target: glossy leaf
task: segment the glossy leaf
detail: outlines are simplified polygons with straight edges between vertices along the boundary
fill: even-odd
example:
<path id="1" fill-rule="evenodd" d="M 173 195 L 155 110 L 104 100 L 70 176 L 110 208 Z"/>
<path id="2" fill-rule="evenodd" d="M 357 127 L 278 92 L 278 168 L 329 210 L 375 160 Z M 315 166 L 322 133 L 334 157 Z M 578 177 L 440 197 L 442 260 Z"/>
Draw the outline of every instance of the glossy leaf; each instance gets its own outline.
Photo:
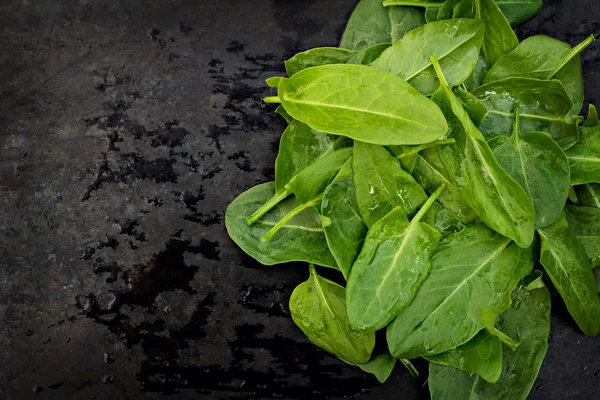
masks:
<path id="1" fill-rule="evenodd" d="M 513 126 L 515 105 L 519 104 L 521 112 L 521 126 L 523 131 L 528 132 L 540 131 L 548 133 L 563 149 L 567 149 L 575 144 L 579 139 L 577 128 L 570 115 L 573 104 L 562 84 L 556 80 L 545 81 L 534 79 L 517 77 L 505 79 L 488 83 L 474 90 L 472 94 L 484 102 L 489 109 L 489 113 L 480 126 L 481 131 L 487 140 L 499 135 L 511 136 Z"/>
<path id="2" fill-rule="evenodd" d="M 345 177 L 343 178 L 334 180 L 325 191 L 321 205 L 321 214 L 326 222 L 323 223 L 325 235 L 331 252 L 335 258 L 340 269 L 347 280 L 352 266 L 359 254 L 366 236 L 368 229 L 360 215 L 356 200 L 354 183 L 351 177 Z"/>
<path id="3" fill-rule="evenodd" d="M 559 220 L 549 227 L 538 231 L 541 238 L 541 252 L 540 261 L 551 280 L 563 299 L 570 313 L 583 332 L 590 337 L 600 334 L 600 300 L 596 288 L 595 281 L 590 263 L 586 256 L 584 248 L 577 240 L 570 228 L 564 213 Z"/>
<path id="4" fill-rule="evenodd" d="M 502 344 L 500 340 L 483 329 L 471 340 L 455 349 L 437 355 L 425 356 L 428 361 L 438 364 L 456 368 L 471 375 L 477 374 L 487 382 L 494 383 L 498 380 L 502 371 Z"/>
<path id="5" fill-rule="evenodd" d="M 579 127 L 581 140 L 566 151 L 567 157 L 569 161 L 571 173 L 571 181 L 573 185 L 577 185 L 589 183 L 596 183 L 600 182 L 600 126 Z"/>
<path id="6" fill-rule="evenodd" d="M 404 171 L 397 160 L 383 147 L 355 141 L 354 147 L 353 162 L 354 182 L 356 190 L 356 199 L 360 213 L 367 226 L 371 227 L 397 206 L 401 206 L 408 217 L 412 218 L 427 199 L 427 195 L 411 175 Z"/>
<path id="7" fill-rule="evenodd" d="M 442 7 L 438 16 L 438 20 L 442 19 L 457 18 L 465 18 L 482 19 L 486 27 L 481 51 L 483 56 L 489 65 L 495 64 L 498 59 L 513 50 L 519 44 L 518 40 L 509 23 L 496 3 L 492 0 L 448 0 Z"/>
<path id="8" fill-rule="evenodd" d="M 348 64 L 352 64 L 369 65 L 373 62 L 380 57 L 381 53 L 391 46 L 391 43 L 380 43 L 367 48 L 359 52 L 352 57 L 347 61 Z"/>
<path id="9" fill-rule="evenodd" d="M 399 160 L 403 169 L 411 174 L 413 173 L 419 153 L 427 149 L 442 145 L 454 143 L 454 139 L 448 139 L 444 140 L 439 140 L 426 144 L 414 146 L 387 146 L 387 150 L 397 159 Z"/>
<path id="10" fill-rule="evenodd" d="M 498 381 L 494 384 L 487 383 L 477 375 L 471 376 L 457 369 L 430 363 L 429 386 L 432 400 L 447 400 L 452 399 L 469 400 L 498 399 L 525 400 L 528 396 L 538 374 L 548 347 L 548 338 L 550 327 L 550 296 L 547 288 L 543 287 L 530 292 L 523 288 L 518 289 L 512 294 L 513 306 L 501 315 L 499 326 L 506 333 L 517 338 L 521 344 L 515 352 L 505 348 L 503 353 L 502 372 Z"/>
<path id="11" fill-rule="evenodd" d="M 422 10 L 416 8 L 406 7 L 401 7 L 385 8 L 382 3 L 382 0 L 360 0 L 349 20 L 341 40 L 340 47 L 353 50 L 361 51 L 371 46 L 381 43 L 392 43 L 398 40 L 407 32 L 418 27 L 422 26 L 425 22 Z"/>
<path id="12" fill-rule="evenodd" d="M 423 222 L 425 222 L 436 229 L 440 233 L 443 238 L 459 232 L 465 228 L 465 224 L 458 218 L 458 216 L 448 209 L 442 206 L 439 202 L 435 202 L 423 218 Z"/>
<path id="13" fill-rule="evenodd" d="M 290 299 L 290 313 L 295 323 L 314 344 L 331 353 L 347 363 L 354 364 L 362 364 L 369 361 L 375 344 L 375 335 L 358 331 L 351 327 L 346 315 L 345 289 L 341 286 L 316 274 L 315 267 L 311 265 L 309 279 L 295 288 Z"/>
<path id="14" fill-rule="evenodd" d="M 429 273 L 431 266 L 430 258 L 441 237 L 437 231 L 427 224 L 420 221 L 442 191 L 442 186 L 428 200 L 415 217 L 409 222 L 402 207 L 397 207 L 370 228 L 365 240 L 362 250 L 352 268 L 347 286 L 347 298 L 348 316 L 353 326 L 369 331 L 376 331 L 384 327 L 412 302 L 419 288 Z"/>
<path id="15" fill-rule="evenodd" d="M 299 72 L 307 68 L 323 65 L 334 64 L 340 64 L 345 63 L 354 56 L 358 54 L 356 51 L 334 47 L 322 47 L 318 48 L 315 48 L 299 53 L 284 62 L 287 73 L 290 77 Z"/>
<path id="16" fill-rule="evenodd" d="M 571 186 L 569 163 L 566 156 L 562 150 L 547 133 L 539 132 L 531 132 L 521 133 L 520 128 L 520 113 L 517 105 L 515 112 L 514 130 L 512 136 L 501 145 L 494 149 L 494 154 L 500 165 L 525 189 L 535 208 L 536 216 L 535 229 L 547 227 L 559 218 L 565 205 Z"/>
<path id="17" fill-rule="evenodd" d="M 484 326 L 481 316 L 482 312 L 487 309 L 503 310 L 508 307 L 511 293 L 522 278 L 532 271 L 533 264 L 531 250 L 521 249 L 509 239 L 498 234 L 481 224 L 475 224 L 441 241 L 432 258 L 432 269 L 413 301 L 387 328 L 387 338 L 391 353 L 398 358 L 410 358 L 439 354 L 457 347 L 472 339 Z"/>
<path id="18" fill-rule="evenodd" d="M 456 143 L 438 147 L 438 153 L 448 175 L 466 203 L 475 211 L 481 220 L 494 230 L 512 239 L 523 248 L 529 247 L 533 241 L 535 217 L 535 210 L 525 191 L 498 163 L 483 136 L 475 126 L 458 99 L 444 81 L 439 90 L 431 97 L 444 112 L 451 127 L 450 139 L 455 139 Z M 443 75 L 436 64 L 436 69 L 443 82 Z"/>
<path id="19" fill-rule="evenodd" d="M 287 198 L 279 203 L 252 226 L 246 225 L 246 219 L 256 210 L 275 194 L 274 183 L 270 182 L 255 186 L 238 196 L 228 207 L 225 216 L 225 224 L 229 235 L 239 247 L 262 264 L 271 265 L 295 261 L 305 261 L 337 269 L 336 261 L 329 251 L 319 217 L 314 208 L 309 208 L 303 211 L 282 227 L 270 241 L 263 241 L 262 237 L 292 210 L 300 205 L 294 198 Z"/>
<path id="20" fill-rule="evenodd" d="M 397 360 L 388 353 L 390 352 L 386 350 L 378 353 L 372 356 L 370 360 L 366 363 L 358 365 L 363 371 L 373 374 L 377 379 L 380 383 L 384 383 L 389 377 L 393 371 Z"/>
<path id="21" fill-rule="evenodd" d="M 600 267 L 600 208 L 584 206 L 567 205 L 566 209 L 568 222 L 578 242 L 582 245 L 589 260 L 592 268 Z"/>
<path id="22" fill-rule="evenodd" d="M 329 135 L 315 131 L 300 121 L 291 121 L 281 137 L 278 156 L 275 163 L 275 185 L 276 191 L 271 199 L 270 199 L 248 218 L 248 224 L 252 224 L 278 203 L 290 195 L 291 191 L 288 185 L 297 175 L 316 161 L 340 148 L 346 147 L 352 142 L 344 138 Z"/>
<path id="23" fill-rule="evenodd" d="M 419 144 L 431 142 L 445 135 L 447 131 L 447 124 L 441 112 L 433 102 L 418 92 L 400 78 L 390 73 L 366 66 L 345 64 L 315 67 L 304 70 L 287 79 L 283 79 L 279 85 L 279 99 L 290 115 L 319 131 L 344 136 L 370 143 L 386 145 Z"/>
<path id="24" fill-rule="evenodd" d="M 579 54 L 595 39 L 591 36 L 574 49 L 567 43 L 545 36 L 534 36 L 526 39 L 514 50 L 500 59 L 491 69 L 485 78 L 484 83 L 511 77 L 521 77 L 545 80 L 554 78 L 562 83 L 574 104 L 572 114 L 577 115 L 581 110 L 584 99 L 584 87 L 581 63 Z"/>
<path id="25" fill-rule="evenodd" d="M 481 20 L 461 19 L 455 19 L 430 23 L 422 27 L 409 32 L 402 38 L 382 53 L 380 58 L 375 61 L 372 66 L 392 73 L 404 79 L 420 92 L 429 96 L 439 88 L 439 83 L 431 62 L 431 56 L 437 56 L 450 86 L 455 86 L 460 84 L 468 78 L 472 72 L 478 59 L 480 49 L 484 34 L 484 24 Z"/>

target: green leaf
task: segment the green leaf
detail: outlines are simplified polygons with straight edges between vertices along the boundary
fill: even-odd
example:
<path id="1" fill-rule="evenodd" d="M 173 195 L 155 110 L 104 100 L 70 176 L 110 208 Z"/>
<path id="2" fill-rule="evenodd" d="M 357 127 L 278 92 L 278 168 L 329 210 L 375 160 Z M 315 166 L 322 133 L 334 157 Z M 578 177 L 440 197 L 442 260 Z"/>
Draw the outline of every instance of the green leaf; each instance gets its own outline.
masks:
<path id="1" fill-rule="evenodd" d="M 277 233 L 279 229 L 290 221 L 293 217 L 309 207 L 315 207 L 319 210 L 324 191 L 328 185 L 336 176 L 344 165 L 350 158 L 352 154 L 352 148 L 343 148 L 320 158 L 297 174 L 292 178 L 286 186 L 286 191 L 295 195 L 296 200 L 302 204 L 285 216 L 268 232 L 263 236 L 263 240 L 268 240 Z"/>
<path id="2" fill-rule="evenodd" d="M 578 242 L 582 245 L 589 260 L 592 268 L 600 267 L 600 208 L 585 206 L 567 205 L 566 209 L 568 222 Z"/>
<path id="3" fill-rule="evenodd" d="M 402 207 L 397 207 L 370 228 L 361 252 L 352 268 L 347 286 L 347 298 L 348 316 L 352 325 L 364 330 L 374 332 L 384 327 L 412 302 L 419 288 L 429 273 L 431 266 L 430 258 L 440 239 L 440 234 L 427 224 L 419 221 L 435 201 L 443 189 L 443 185 L 427 201 L 416 216 L 409 222 Z"/>
<path id="4" fill-rule="evenodd" d="M 474 90 L 472 94 L 484 102 L 489 109 L 489 113 L 480 126 L 481 131 L 487 139 L 500 135 L 510 136 L 513 130 L 514 112 L 515 105 L 520 105 L 522 130 L 526 132 L 547 132 L 564 149 L 571 147 L 579 140 L 577 125 L 572 121 L 571 112 L 573 104 L 561 82 L 554 80 L 547 81 L 528 78 L 515 77 L 517 78 L 508 78 L 488 83 Z"/>
<path id="5" fill-rule="evenodd" d="M 471 119 L 475 126 L 479 127 L 487 115 L 488 113 L 488 109 L 485 103 L 474 96 L 466 90 L 460 87 L 457 87 L 453 89 L 454 94 L 459 98 L 465 110 Z"/>
<path id="6" fill-rule="evenodd" d="M 570 313 L 583 332 L 589 336 L 596 336 L 600 331 L 600 300 L 596 288 L 595 281 L 590 263 L 586 256 L 585 251 L 569 227 L 565 213 L 559 220 L 549 227 L 538 231 L 541 238 L 541 252 L 540 261 L 551 280 L 563 299 Z"/>
<path id="7" fill-rule="evenodd" d="M 591 184 L 579 185 L 574 187 L 578 200 L 578 205 L 600 208 L 600 184 L 593 183 Z"/>
<path id="8" fill-rule="evenodd" d="M 483 56 L 489 65 L 493 65 L 497 62 L 499 58 L 512 51 L 519 43 L 517 38 L 508 21 L 494 0 L 448 0 L 442 7 L 438 15 L 438 20 L 454 18 L 465 18 L 482 19 L 486 27 L 481 51 Z"/>
<path id="9" fill-rule="evenodd" d="M 542 10 L 543 4 L 543 0 L 494 0 L 507 19 L 513 29 L 515 29 L 538 14 Z"/>
<path id="10" fill-rule="evenodd" d="M 465 224 L 469 224 L 478 218 L 476 214 L 462 197 L 454 183 L 448 175 L 444 166 L 439 156 L 439 149 L 435 148 L 431 148 L 423 151 L 418 154 L 412 175 L 421 187 L 430 195 L 440 185 L 444 184 L 446 188 L 437 201 L 457 217 Z"/>
<path id="11" fill-rule="evenodd" d="M 390 352 L 386 350 L 372 356 L 370 360 L 363 364 L 357 365 L 364 371 L 373 374 L 377 379 L 380 383 L 384 383 L 389 377 L 393 371 L 396 363 L 396 359 L 392 357 L 389 353 Z"/>
<path id="12" fill-rule="evenodd" d="M 275 109 L 275 113 L 279 114 L 279 115 L 285 119 L 288 124 L 290 124 L 293 120 L 293 119 L 287 112 L 283 106 L 284 105 L 279 104 L 277 108 Z"/>
<path id="13" fill-rule="evenodd" d="M 428 361 L 441 365 L 452 367 L 466 372 L 470 375 L 478 374 L 481 378 L 491 383 L 495 383 L 499 378 L 502 371 L 502 344 L 500 340 L 483 329 L 473 339 L 457 348 L 437 355 L 425 356 Z"/>
<path id="14" fill-rule="evenodd" d="M 596 126 L 600 124 L 600 122 L 598 118 L 598 112 L 595 106 L 591 104 L 590 103 L 589 107 L 587 119 L 586 118 L 585 122 L 581 125 L 587 127 L 593 126 Z"/>
<path id="15" fill-rule="evenodd" d="M 515 111 L 515 119 L 513 135 L 501 145 L 494 149 L 494 154 L 500 165 L 525 189 L 535 208 L 536 216 L 535 229 L 547 227 L 559 218 L 565 205 L 571 186 L 569 163 L 565 154 L 548 134 L 541 132 L 532 132 L 520 133 L 520 113 L 518 104 Z"/>
<path id="16" fill-rule="evenodd" d="M 225 224 L 230 237 L 241 249 L 265 266 L 294 261 L 305 261 L 337 269 L 336 261 L 329 251 L 318 214 L 313 208 L 307 208 L 282 227 L 276 235 L 269 241 L 263 241 L 262 237 L 270 230 L 284 217 L 300 205 L 294 198 L 285 199 L 279 203 L 252 226 L 246 225 L 246 219 L 256 210 L 275 194 L 273 181 L 255 186 L 237 197 L 228 207 L 225 216 Z"/>
<path id="17" fill-rule="evenodd" d="M 342 286 L 317 275 L 314 266 L 310 265 L 310 276 L 308 280 L 297 287 L 293 292 L 290 299 L 290 310 L 292 318 L 296 324 L 313 343 L 323 349 L 333 354 L 342 360 L 350 364 L 363 364 L 369 361 L 375 344 L 375 335 L 358 331 L 351 327 L 346 315 L 345 290 Z"/>
<path id="18" fill-rule="evenodd" d="M 300 173 L 316 161 L 338 149 L 351 145 L 351 141 L 346 139 L 321 133 L 314 130 L 299 121 L 292 121 L 288 126 L 282 135 L 280 142 L 279 153 L 275 165 L 275 185 L 276 191 L 272 198 L 267 200 L 265 204 L 249 217 L 247 223 L 252 224 L 277 204 L 291 194 L 288 184 Z"/>
<path id="19" fill-rule="evenodd" d="M 334 47 L 321 47 L 319 48 L 315 48 L 299 53 L 284 62 L 287 73 L 290 77 L 299 72 L 307 68 L 324 65 L 333 64 L 340 64 L 345 63 L 359 52 L 355 51 Z"/>
<path id="20" fill-rule="evenodd" d="M 424 150 L 435 147 L 441 145 L 450 144 L 456 142 L 452 139 L 448 139 L 444 140 L 440 140 L 429 143 L 423 145 L 413 146 L 404 145 L 402 146 L 387 146 L 387 150 L 396 158 L 399 160 L 401 165 L 403 169 L 411 174 L 413 173 L 419 153 Z"/>
<path id="21" fill-rule="evenodd" d="M 356 54 L 347 61 L 348 64 L 352 64 L 369 65 L 373 62 L 380 57 L 381 53 L 391 46 L 391 43 L 380 43 L 367 48 Z"/>
<path id="22" fill-rule="evenodd" d="M 480 316 L 485 309 L 503 310 L 509 306 L 510 294 L 522 278 L 531 272 L 533 265 L 531 249 L 525 250 L 520 248 L 509 239 L 498 234 L 481 224 L 475 224 L 441 241 L 433 255 L 431 271 L 412 303 L 387 327 L 387 338 L 391 353 L 398 358 L 410 358 L 439 354 L 457 347 L 472 339 L 484 326 Z"/>
<path id="23" fill-rule="evenodd" d="M 454 19 L 430 23 L 422 27 L 409 32 L 402 38 L 382 53 L 380 58 L 375 61 L 372 66 L 392 73 L 404 79 L 424 95 L 430 95 L 439 88 L 439 82 L 431 62 L 431 56 L 437 56 L 450 86 L 459 85 L 469 77 L 473 70 L 478 59 L 480 49 L 484 34 L 484 24 L 481 20 L 461 19 Z"/>
<path id="24" fill-rule="evenodd" d="M 433 102 L 418 92 L 402 79 L 390 73 L 366 66 L 345 64 L 347 65 L 328 65 L 306 69 L 287 79 L 282 80 L 279 86 L 279 98 L 290 115 L 319 131 L 344 136 L 370 143 L 386 145 L 419 144 L 426 143 L 439 139 L 447 133 L 447 124 L 441 112 Z"/>
<path id="25" fill-rule="evenodd" d="M 412 218 L 427 199 L 427 195 L 411 175 L 402 169 L 398 161 L 383 147 L 355 141 L 353 160 L 354 183 L 356 190 L 356 199 L 360 213 L 367 226 L 371 227 L 397 206 L 401 206 L 408 217 Z"/>
<path id="26" fill-rule="evenodd" d="M 438 153 L 448 175 L 466 203 L 475 211 L 481 220 L 494 230 L 512 239 L 521 247 L 525 248 L 531 245 L 534 235 L 535 210 L 525 191 L 498 163 L 480 131 L 476 128 L 459 100 L 444 81 L 439 90 L 431 98 L 438 104 L 445 114 L 451 127 L 450 139 L 455 139 L 456 143 L 438 147 Z M 443 82 L 443 76 L 436 62 L 436 69 Z"/>
<path id="27" fill-rule="evenodd" d="M 579 55 L 594 39 L 593 35 L 572 50 L 570 44 L 545 36 L 536 36 L 530 37 L 521 42 L 517 48 L 510 53 L 499 59 L 486 76 L 484 83 L 490 82 L 510 77 L 520 77 L 546 80 L 555 78 L 562 83 L 573 103 L 572 115 L 578 114 L 581 110 L 584 99 L 584 86 L 580 56 Z"/>
<path id="28" fill-rule="evenodd" d="M 600 182 L 600 126 L 580 126 L 579 129 L 581 140 L 566 151 L 566 154 L 570 165 L 571 175 L 571 184 L 576 185 L 591 183 L 596 183 Z"/>
<path id="29" fill-rule="evenodd" d="M 382 3 L 382 0 L 361 0 L 352 14 L 345 29 L 340 45 L 343 48 L 360 51 L 377 44 L 382 43 L 392 43 L 398 40 L 407 32 L 418 27 L 422 26 L 425 22 L 422 10 L 416 8 L 406 7 L 401 7 L 385 8 Z"/>
<path id="30" fill-rule="evenodd" d="M 479 58 L 472 73 L 467 80 L 463 83 L 465 90 L 471 92 L 480 86 L 482 83 L 489 70 L 490 66 L 483 56 L 480 54 Z"/>
<path id="31" fill-rule="evenodd" d="M 441 235 L 444 238 L 460 231 L 465 228 L 464 224 L 458 217 L 458 216 L 448 209 L 443 207 L 440 203 L 435 202 L 423 218 L 423 221 L 436 229 Z"/>
<path id="32" fill-rule="evenodd" d="M 502 372 L 498 381 L 494 384 L 487 383 L 477 375 L 471 376 L 457 369 L 430 363 L 429 386 L 432 400 L 452 400 L 456 399 L 465 400 L 498 399 L 525 400 L 528 396 L 538 374 L 548 348 L 548 338 L 550 327 L 550 296 L 548 290 L 544 287 L 533 291 L 520 288 L 513 293 L 513 306 L 509 308 L 500 316 L 499 327 L 508 334 L 518 339 L 521 344 L 516 351 L 505 349 L 503 353 Z"/>
<path id="33" fill-rule="evenodd" d="M 328 245 L 337 263 L 345 278 L 347 279 L 353 264 L 357 257 L 361 249 L 368 230 L 360 215 L 356 200 L 354 183 L 351 177 L 344 177 L 333 181 L 328 187 L 324 194 L 321 206 L 321 213 L 323 217 L 327 219 L 329 223 L 323 226 Z"/>

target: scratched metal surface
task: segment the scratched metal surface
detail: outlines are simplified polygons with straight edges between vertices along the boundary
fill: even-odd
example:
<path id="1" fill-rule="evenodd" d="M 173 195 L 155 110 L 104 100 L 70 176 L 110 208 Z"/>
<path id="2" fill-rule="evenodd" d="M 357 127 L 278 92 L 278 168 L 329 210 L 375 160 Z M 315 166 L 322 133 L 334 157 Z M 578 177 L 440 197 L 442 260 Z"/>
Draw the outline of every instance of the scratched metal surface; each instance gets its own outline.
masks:
<path id="1" fill-rule="evenodd" d="M 298 51 L 317 46 L 336 45 L 355 0 L 213 0 L 30 1 L 0 0 L 0 399 L 159 399 L 172 394 L 181 399 L 308 399 L 313 398 L 426 399 L 425 376 L 414 380 L 399 366 L 387 385 L 378 385 L 373 378 L 338 361 L 308 343 L 290 319 L 286 303 L 293 288 L 307 277 L 305 266 L 262 267 L 241 252 L 227 237 L 223 224 L 224 209 L 235 196 L 252 185 L 272 179 L 277 146 L 284 125 L 260 99 L 269 93 L 263 79 L 282 72 L 282 61 Z M 594 399 L 600 386 L 600 339 L 581 336 L 556 300 L 550 350 L 531 399 Z M 548 1 L 544 13 L 521 29 L 520 34 L 549 34 L 574 44 L 600 28 L 600 10 L 595 0 Z M 583 56 L 588 101 L 600 97 L 600 55 L 596 44 Z"/>

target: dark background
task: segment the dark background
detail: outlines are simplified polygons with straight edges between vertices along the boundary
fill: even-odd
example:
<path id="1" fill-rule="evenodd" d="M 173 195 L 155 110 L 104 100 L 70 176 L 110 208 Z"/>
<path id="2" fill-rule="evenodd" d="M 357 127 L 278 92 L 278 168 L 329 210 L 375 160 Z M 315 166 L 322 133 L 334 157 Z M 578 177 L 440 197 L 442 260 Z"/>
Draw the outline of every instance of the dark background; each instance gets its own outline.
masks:
<path id="1" fill-rule="evenodd" d="M 0 0 L 0 399 L 158 399 L 171 394 L 183 399 L 248 399 L 295 398 L 426 399 L 425 377 L 414 379 L 399 365 L 389 382 L 381 386 L 372 377 L 338 361 L 308 342 L 290 319 L 286 304 L 293 288 L 308 276 L 303 265 L 262 267 L 241 252 L 227 237 L 223 224 L 224 211 L 235 196 L 252 185 L 272 179 L 275 156 L 284 123 L 260 99 L 269 93 L 263 79 L 283 72 L 283 60 L 301 50 L 337 43 L 356 0 L 213 0 L 31 1 Z M 595 399 L 600 388 L 600 339 L 583 337 L 556 300 L 549 353 L 530 399 Z M 547 0 L 543 13 L 519 30 L 520 36 L 548 34 L 573 44 L 600 30 L 600 9 L 596 0 Z M 600 52 L 593 44 L 583 56 L 588 101 L 600 97 Z"/>

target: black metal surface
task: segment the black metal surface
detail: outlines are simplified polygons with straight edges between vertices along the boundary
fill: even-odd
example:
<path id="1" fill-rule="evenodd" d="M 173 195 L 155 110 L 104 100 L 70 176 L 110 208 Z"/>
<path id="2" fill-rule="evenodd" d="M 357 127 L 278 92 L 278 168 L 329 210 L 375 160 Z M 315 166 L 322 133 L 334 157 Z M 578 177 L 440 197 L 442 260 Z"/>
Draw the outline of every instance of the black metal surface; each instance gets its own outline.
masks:
<path id="1" fill-rule="evenodd" d="M 0 2 L 0 305 L 0 399 L 159 399 L 171 394 L 178 398 L 235 399 L 308 398 L 427 399 L 425 378 L 413 379 L 399 366 L 387 384 L 379 386 L 373 378 L 328 356 L 308 342 L 290 319 L 286 304 L 293 287 L 306 278 L 305 266 L 262 267 L 241 252 L 227 237 L 222 220 L 227 203 L 249 186 L 272 179 L 278 139 L 285 125 L 260 98 L 269 93 L 263 79 L 282 72 L 284 59 L 298 51 L 317 46 L 336 45 L 355 0 L 213 0 L 29 1 L 5 0 Z M 556 300 L 550 350 L 530 399 L 596 399 L 600 388 L 600 339 L 582 336 Z M 520 30 L 522 35 L 548 34 L 573 44 L 600 28 L 600 7 L 595 0 L 548 1 L 543 13 Z M 595 44 L 583 56 L 588 101 L 600 99 L 600 54 Z"/>

